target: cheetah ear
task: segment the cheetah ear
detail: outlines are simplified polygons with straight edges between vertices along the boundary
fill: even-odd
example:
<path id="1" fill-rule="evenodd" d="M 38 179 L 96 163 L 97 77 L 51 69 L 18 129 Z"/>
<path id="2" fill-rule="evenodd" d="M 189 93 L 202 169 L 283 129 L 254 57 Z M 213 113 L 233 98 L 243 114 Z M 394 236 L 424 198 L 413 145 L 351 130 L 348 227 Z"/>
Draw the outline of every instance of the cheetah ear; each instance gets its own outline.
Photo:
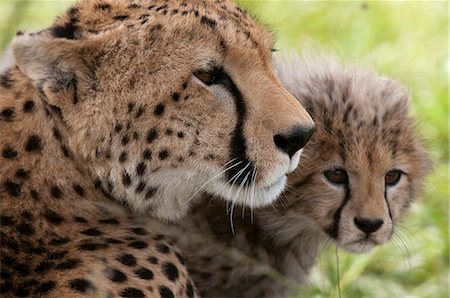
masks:
<path id="1" fill-rule="evenodd" d="M 84 45 L 82 41 L 59 38 L 55 38 L 44 32 L 42 33 L 16 36 L 12 42 L 12 50 L 16 64 L 23 73 L 31 79 L 35 87 L 44 93 L 49 103 L 61 108 L 66 105 L 71 101 L 75 103 L 77 99 L 76 85 L 78 80 L 89 76 L 89 70 L 83 61 L 82 56 Z"/>

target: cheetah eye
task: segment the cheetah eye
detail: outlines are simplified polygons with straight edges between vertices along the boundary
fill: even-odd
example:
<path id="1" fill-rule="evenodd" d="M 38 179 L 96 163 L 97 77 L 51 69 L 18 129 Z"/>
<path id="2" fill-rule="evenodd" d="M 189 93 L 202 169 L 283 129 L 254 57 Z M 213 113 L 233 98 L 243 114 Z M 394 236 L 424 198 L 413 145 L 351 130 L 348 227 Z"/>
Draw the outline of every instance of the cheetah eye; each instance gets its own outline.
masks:
<path id="1" fill-rule="evenodd" d="M 333 170 L 328 170 L 323 173 L 326 179 L 330 182 L 334 184 L 347 184 L 348 182 L 348 177 L 347 172 L 343 169 L 331 169 Z"/>
<path id="2" fill-rule="evenodd" d="M 220 79 L 221 77 L 220 72 L 221 71 L 217 70 L 208 71 L 201 70 L 199 71 L 194 72 L 194 75 L 199 79 L 206 85 L 209 86 L 211 85 L 220 83 Z"/>
<path id="3" fill-rule="evenodd" d="M 389 171 L 385 176 L 385 184 L 389 186 L 393 186 L 397 184 L 400 180 L 402 176 L 403 173 L 399 170 L 391 170 L 393 171 Z"/>

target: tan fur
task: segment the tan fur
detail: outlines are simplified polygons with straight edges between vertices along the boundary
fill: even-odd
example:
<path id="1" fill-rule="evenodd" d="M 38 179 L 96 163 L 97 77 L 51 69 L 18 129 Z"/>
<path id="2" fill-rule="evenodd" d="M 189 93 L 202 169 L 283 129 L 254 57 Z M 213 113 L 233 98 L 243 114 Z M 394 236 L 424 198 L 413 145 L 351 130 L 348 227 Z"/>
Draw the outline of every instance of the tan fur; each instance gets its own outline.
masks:
<path id="1" fill-rule="evenodd" d="M 339 247 L 348 251 L 362 253 L 387 242 L 391 237 L 397 224 L 405 214 L 411 203 L 420 193 L 425 176 L 430 167 L 430 161 L 414 129 L 414 122 L 408 112 L 408 95 L 404 87 L 390 79 L 381 77 L 355 66 L 342 66 L 333 59 L 308 57 L 304 60 L 295 56 L 291 59 L 278 59 L 275 64 L 282 82 L 299 100 L 311 114 L 316 123 L 317 131 L 303 151 L 301 164 L 294 173 L 289 176 L 289 186 L 282 199 L 272 207 L 252 211 L 239 208 L 233 210 L 220 201 L 212 201 L 208 196 L 193 210 L 191 215 L 174 228 L 173 235 L 186 255 L 189 272 L 203 296 L 280 297 L 305 280 L 327 240 L 332 240 Z M 383 224 L 374 232 L 366 234 L 355 225 L 355 217 L 384 220 Z M 324 175 L 325 171 L 342 167 L 348 174 L 348 183 L 340 186 L 329 182 Z M 395 169 L 405 172 L 396 186 L 385 185 L 385 175 Z"/>
<path id="2" fill-rule="evenodd" d="M 50 28 L 37 33 L 17 36 L 11 43 L 16 64 L 0 76 L 0 189 L 2 280 L 1 290 L 4 295 L 68 297 L 88 295 L 113 296 L 194 296 L 195 291 L 176 248 L 170 240 L 142 229 L 146 217 L 153 216 L 166 220 L 179 219 L 187 210 L 191 199 L 204 183 L 207 192 L 232 200 L 242 188 L 257 190 L 258 196 L 253 202 L 241 200 L 240 204 L 259 206 L 272 202 L 284 188 L 287 173 L 298 164 L 299 152 L 291 158 L 274 143 L 274 135 L 288 133 L 295 127 L 312 128 L 311 117 L 284 88 L 271 71 L 271 37 L 239 8 L 229 1 L 121 1 L 85 0 L 73 7 Z M 205 85 L 194 73 L 209 70 L 213 67 L 222 68 L 230 78 L 222 84 Z M 116 260 L 124 253 L 131 254 L 137 264 L 124 264 Z M 227 166 L 235 167 L 239 184 L 225 170 Z M 139 270 L 152 270 L 152 279 L 145 279 Z M 235 88 L 243 95 L 239 100 Z"/>

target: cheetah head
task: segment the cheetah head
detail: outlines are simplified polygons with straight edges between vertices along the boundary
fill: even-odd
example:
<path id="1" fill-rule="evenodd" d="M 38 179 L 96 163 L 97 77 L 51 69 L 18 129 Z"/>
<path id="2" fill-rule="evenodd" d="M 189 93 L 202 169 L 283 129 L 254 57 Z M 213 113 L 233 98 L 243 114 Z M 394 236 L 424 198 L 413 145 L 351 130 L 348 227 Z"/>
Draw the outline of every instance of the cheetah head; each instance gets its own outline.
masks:
<path id="1" fill-rule="evenodd" d="M 272 72 L 271 59 L 272 41 L 270 35 L 242 10 L 229 1 L 133 1 L 111 1 L 97 0 L 80 2 L 57 20 L 51 28 L 36 34 L 16 36 L 12 45 L 16 63 L 40 91 L 44 102 L 57 112 L 55 119 L 64 127 L 69 146 L 75 159 L 92 177 L 106 194 L 129 205 L 133 210 L 145 212 L 162 219 L 176 219 L 186 212 L 189 200 L 201 190 L 236 203 L 256 207 L 272 203 L 284 188 L 287 174 L 297 166 L 301 149 L 312 134 L 314 126 L 309 114 L 282 86 Z"/>
<path id="2" fill-rule="evenodd" d="M 288 202 L 285 208 L 291 215 L 306 216 L 340 247 L 350 252 L 363 253 L 389 240 L 400 220 L 419 193 L 426 174 L 430 166 L 430 161 L 418 137 L 414 131 L 414 122 L 408 113 L 408 95 L 404 87 L 394 81 L 351 66 L 344 67 L 331 60 L 316 59 L 309 62 L 282 62 L 279 71 L 285 85 L 300 101 L 311 114 L 316 123 L 317 130 L 314 136 L 304 149 L 300 167 L 289 177 L 288 184 L 292 190 L 287 194 Z"/>

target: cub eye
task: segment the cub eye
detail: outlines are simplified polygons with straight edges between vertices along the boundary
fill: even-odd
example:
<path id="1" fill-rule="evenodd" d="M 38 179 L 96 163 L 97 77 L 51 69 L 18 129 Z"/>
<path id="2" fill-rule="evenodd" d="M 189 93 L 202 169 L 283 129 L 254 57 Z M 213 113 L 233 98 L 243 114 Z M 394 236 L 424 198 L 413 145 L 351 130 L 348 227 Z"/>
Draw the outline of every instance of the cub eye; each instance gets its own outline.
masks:
<path id="1" fill-rule="evenodd" d="M 402 175 L 402 172 L 399 170 L 391 170 L 393 171 L 389 171 L 385 176 L 385 184 L 389 186 L 393 186 L 397 184 L 400 180 Z"/>
<path id="2" fill-rule="evenodd" d="M 347 172 L 343 169 L 333 169 L 323 172 L 324 175 L 328 181 L 334 184 L 347 184 L 348 182 L 348 177 Z"/>
<path id="3" fill-rule="evenodd" d="M 199 79 L 205 84 L 208 86 L 215 84 L 217 84 L 219 80 L 219 75 L 218 71 L 215 70 L 211 71 L 205 71 L 202 70 L 194 72 L 194 75 Z"/>

